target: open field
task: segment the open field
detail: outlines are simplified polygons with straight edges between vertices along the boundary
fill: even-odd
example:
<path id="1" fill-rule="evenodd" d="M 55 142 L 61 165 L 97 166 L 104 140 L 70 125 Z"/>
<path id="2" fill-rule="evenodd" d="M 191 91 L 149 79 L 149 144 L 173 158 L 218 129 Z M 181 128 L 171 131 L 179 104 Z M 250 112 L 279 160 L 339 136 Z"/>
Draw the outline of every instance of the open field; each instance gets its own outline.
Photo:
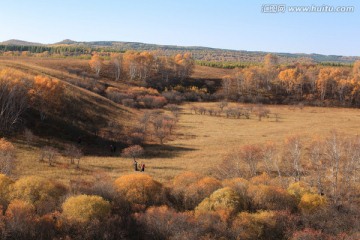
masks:
<path id="1" fill-rule="evenodd" d="M 296 134 L 302 136 L 305 141 L 311 139 L 313 135 L 326 136 L 333 129 L 350 136 L 358 135 L 360 130 L 360 109 L 306 107 L 303 109 L 292 109 L 287 106 L 268 106 L 272 113 L 280 113 L 280 121 L 276 122 L 273 115 L 260 121 L 253 115 L 248 119 L 228 119 L 223 116 L 219 117 L 204 115 L 196 115 L 191 113 L 190 109 L 193 104 L 184 104 L 182 108 L 182 113 L 174 136 L 166 142 L 164 146 L 150 145 L 146 147 L 146 158 L 140 158 L 138 162 L 143 162 L 147 165 L 146 172 L 161 181 L 165 181 L 184 171 L 194 171 L 211 175 L 211 169 L 218 165 L 230 150 L 249 143 L 260 143 L 268 141 L 281 142 L 288 136 Z M 68 164 L 68 160 L 59 158 L 56 167 L 50 167 L 45 163 L 41 163 L 37 160 L 39 148 L 28 146 L 18 141 L 18 161 L 15 176 L 31 175 L 35 174 L 61 180 L 65 182 L 78 177 L 90 180 L 98 173 L 104 173 L 114 179 L 120 175 L 132 172 L 132 160 L 120 157 L 119 153 L 112 157 L 85 156 L 81 161 L 81 169 L 77 170 Z M 203 106 L 209 108 L 216 108 L 216 103 L 195 103 L 196 106 Z"/>

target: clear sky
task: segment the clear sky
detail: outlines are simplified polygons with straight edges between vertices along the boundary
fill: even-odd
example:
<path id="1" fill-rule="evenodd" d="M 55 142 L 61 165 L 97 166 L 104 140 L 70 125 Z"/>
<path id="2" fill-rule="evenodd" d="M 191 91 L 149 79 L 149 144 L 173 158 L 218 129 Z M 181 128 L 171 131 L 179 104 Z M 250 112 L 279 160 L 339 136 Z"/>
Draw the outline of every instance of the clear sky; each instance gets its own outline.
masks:
<path id="1" fill-rule="evenodd" d="M 78 41 L 93 41 L 102 40 L 127 41 L 188 46 L 201 46 L 241 50 L 300 53 L 313 53 L 360 56 L 360 3 L 356 0 L 333 1 L 329 0 L 320 1 L 270 0 L 259 1 L 255 0 L 244 1 L 236 0 L 105 0 L 0 0 L 0 41 L 11 39 L 17 39 L 35 42 L 52 43 L 67 39 Z M 335 6 L 355 6 L 355 11 L 351 13 L 293 13 L 286 11 L 282 13 L 261 13 L 262 5 L 269 4 L 286 4 L 286 6 L 320 6 L 324 5 Z"/>

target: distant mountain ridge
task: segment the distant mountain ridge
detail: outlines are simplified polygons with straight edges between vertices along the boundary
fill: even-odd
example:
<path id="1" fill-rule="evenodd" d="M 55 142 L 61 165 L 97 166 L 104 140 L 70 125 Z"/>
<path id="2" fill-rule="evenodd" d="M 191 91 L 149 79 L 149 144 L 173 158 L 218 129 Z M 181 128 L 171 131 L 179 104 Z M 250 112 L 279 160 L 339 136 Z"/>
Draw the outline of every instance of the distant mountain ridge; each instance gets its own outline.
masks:
<path id="1" fill-rule="evenodd" d="M 161 50 L 167 52 L 168 54 L 172 54 L 180 52 L 188 51 L 192 53 L 195 59 L 199 60 L 210 61 L 249 62 L 261 62 L 263 57 L 270 52 L 223 49 L 197 46 L 189 46 L 165 45 L 153 44 L 137 42 L 109 41 L 100 41 L 80 42 L 68 39 L 52 44 L 46 44 L 23 41 L 21 40 L 11 39 L 11 40 L 0 42 L 0 45 L 31 46 L 46 46 L 50 47 L 55 46 L 67 46 L 97 48 L 106 48 L 119 51 L 136 50 L 142 51 L 149 50 Z M 325 55 L 321 54 L 287 53 L 273 53 L 281 57 L 280 58 L 281 62 L 294 62 L 298 61 L 309 62 L 313 61 L 318 62 L 351 63 L 360 59 L 360 56 Z"/>
<path id="2" fill-rule="evenodd" d="M 0 45 L 8 45 L 25 46 L 43 46 L 44 44 L 39 43 L 31 42 L 20 40 L 15 39 L 11 39 L 6 41 L 0 42 Z"/>

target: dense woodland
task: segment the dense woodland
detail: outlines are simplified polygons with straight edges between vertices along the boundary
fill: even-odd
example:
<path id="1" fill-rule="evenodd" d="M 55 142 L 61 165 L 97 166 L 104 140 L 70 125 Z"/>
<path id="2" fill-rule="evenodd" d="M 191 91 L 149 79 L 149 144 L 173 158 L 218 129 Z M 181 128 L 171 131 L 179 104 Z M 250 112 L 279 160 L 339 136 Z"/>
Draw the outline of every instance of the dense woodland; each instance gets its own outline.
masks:
<path id="1" fill-rule="evenodd" d="M 360 140 L 358 136 L 348 136 L 333 130 L 326 136 L 315 137 L 311 140 L 295 135 L 277 142 L 273 141 L 265 144 L 248 144 L 229 151 L 225 158 L 220 160 L 208 176 L 191 172 L 184 172 L 165 182 L 156 181 L 153 177 L 141 172 L 119 176 L 115 181 L 103 173 L 96 175 L 94 182 L 79 178 L 70 179 L 68 184 L 34 175 L 24 177 L 12 175 L 17 162 L 17 139 L 33 147 L 34 132 L 41 137 L 38 161 L 46 166 L 55 168 L 58 155 L 65 159 L 76 169 L 82 169 L 82 157 L 91 151 L 81 148 L 81 138 L 74 142 L 79 133 L 70 127 L 79 126 L 95 139 L 88 147 L 96 150 L 99 145 L 113 143 L 111 151 L 115 152 L 114 143 L 121 148 L 122 156 L 134 160 L 146 154 L 147 144 L 166 145 L 168 137 L 173 135 L 181 114 L 181 103 L 185 101 L 219 101 L 217 110 L 193 107 L 194 114 L 208 114 L 215 117 L 240 118 L 267 118 L 270 113 L 265 106 L 259 103 L 358 107 L 360 103 L 360 61 L 352 65 L 328 66 L 313 63 L 281 64 L 277 56 L 267 54 L 262 64 L 237 66 L 221 79 L 193 79 L 192 75 L 196 64 L 191 54 L 163 55 L 159 52 L 142 51 L 110 52 L 93 51 L 84 68 L 80 69 L 69 68 L 69 72 L 78 78 L 65 78 L 61 80 L 48 75 L 32 74 L 13 68 L 0 68 L 0 137 L 0 142 L 0 239 L 284 239 L 359 239 L 360 198 L 359 194 Z M 83 95 L 99 96 L 96 101 L 107 101 L 137 116 L 126 129 L 119 123 L 100 118 L 101 126 L 87 115 L 91 108 L 83 109 L 86 103 L 77 101 L 74 91 L 84 90 Z M 85 47 L 82 52 L 75 48 L 62 47 L 48 49 L 31 46 L 27 49 L 5 49 L 11 51 L 31 52 L 25 58 L 34 54 L 71 52 L 75 54 L 90 54 Z M 51 145 L 52 132 L 48 130 L 61 122 L 60 130 L 73 133 L 70 139 L 56 135 L 61 141 Z M 245 108 L 228 107 L 229 102 L 257 103 Z"/>

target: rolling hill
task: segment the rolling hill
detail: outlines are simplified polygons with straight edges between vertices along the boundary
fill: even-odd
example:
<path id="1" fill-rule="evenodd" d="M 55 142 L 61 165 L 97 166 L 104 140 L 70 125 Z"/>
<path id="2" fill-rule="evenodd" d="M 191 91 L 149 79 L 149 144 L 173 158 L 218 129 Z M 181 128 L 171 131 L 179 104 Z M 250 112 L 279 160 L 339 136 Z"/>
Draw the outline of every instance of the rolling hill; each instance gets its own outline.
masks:
<path id="1" fill-rule="evenodd" d="M 263 57 L 269 52 L 224 49 L 196 46 L 187 46 L 165 45 L 152 44 L 136 42 L 110 41 L 100 41 L 80 42 L 68 39 L 52 44 L 44 44 L 12 39 L 4 42 L 0 42 L 0 45 L 25 46 L 43 46 L 52 47 L 61 46 L 84 47 L 92 48 L 96 49 L 103 48 L 114 51 L 123 51 L 132 50 L 147 51 L 158 50 L 162 51 L 167 55 L 171 55 L 186 52 L 191 52 L 193 56 L 196 60 L 222 62 L 242 62 L 259 63 L 263 61 Z M 280 53 L 273 53 L 278 55 L 281 63 L 308 62 L 321 62 L 344 63 L 351 63 L 357 60 L 360 60 L 359 56 L 324 55 L 315 53 L 311 54 L 297 53 Z"/>

